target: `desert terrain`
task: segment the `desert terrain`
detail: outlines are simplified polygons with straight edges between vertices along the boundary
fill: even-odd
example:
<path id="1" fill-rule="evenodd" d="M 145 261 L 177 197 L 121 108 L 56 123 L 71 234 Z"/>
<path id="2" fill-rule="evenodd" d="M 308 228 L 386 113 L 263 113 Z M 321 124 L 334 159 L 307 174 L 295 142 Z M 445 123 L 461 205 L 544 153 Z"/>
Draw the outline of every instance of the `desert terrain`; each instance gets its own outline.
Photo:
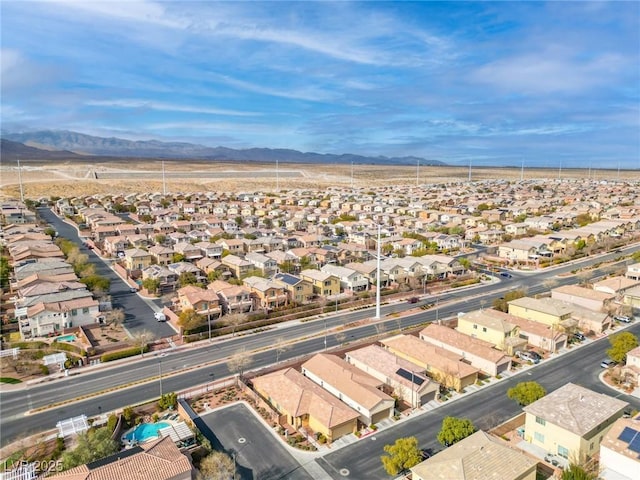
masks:
<path id="1" fill-rule="evenodd" d="M 181 160 L 164 162 L 166 188 L 167 192 L 224 191 L 271 191 L 298 188 L 320 189 L 335 186 L 359 188 L 457 182 L 468 181 L 469 167 L 439 166 L 386 166 L 377 165 L 307 164 L 279 163 L 277 174 L 275 164 Z M 19 173 L 17 163 L 3 161 L 0 167 L 0 197 L 20 198 L 19 182 L 21 174 L 25 198 L 35 199 L 44 197 L 163 191 L 162 161 L 150 159 L 117 159 L 106 161 L 30 161 L 22 159 Z M 540 179 L 579 179 L 640 181 L 640 170 L 619 171 L 615 169 L 555 169 L 525 168 L 523 172 L 518 168 L 475 167 L 471 173 L 473 181 L 496 179 L 519 181 L 522 173 L 525 180 Z"/>

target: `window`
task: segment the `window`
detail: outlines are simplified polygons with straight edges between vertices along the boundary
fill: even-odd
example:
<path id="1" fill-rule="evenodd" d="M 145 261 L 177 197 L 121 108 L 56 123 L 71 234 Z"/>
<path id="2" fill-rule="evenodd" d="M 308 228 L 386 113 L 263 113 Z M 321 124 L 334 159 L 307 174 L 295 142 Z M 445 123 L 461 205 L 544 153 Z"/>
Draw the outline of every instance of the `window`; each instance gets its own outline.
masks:
<path id="1" fill-rule="evenodd" d="M 478 328 L 477 324 L 474 324 L 473 327 L 473 329 L 477 329 Z"/>
<path id="2" fill-rule="evenodd" d="M 485 327 L 484 326 L 482 330 L 485 334 L 487 332 L 487 328 Z"/>
<path id="3" fill-rule="evenodd" d="M 543 426 L 547 424 L 546 423 L 545 419 L 544 419 L 540 417 L 536 417 L 535 422 Z"/>
<path id="4" fill-rule="evenodd" d="M 535 432 L 534 434 L 534 438 L 536 442 L 543 443 L 545 439 L 543 434 L 539 433 L 540 432 Z"/>
<path id="5" fill-rule="evenodd" d="M 590 445 L 590 450 L 593 450 L 594 448 L 594 442 L 591 442 Z"/>
<path id="6" fill-rule="evenodd" d="M 83 307 L 83 312 L 84 314 L 89 313 L 89 309 L 90 308 L 86 307 L 84 309 Z"/>
<path id="7" fill-rule="evenodd" d="M 564 458 L 568 458 L 569 454 L 569 452 L 567 448 L 560 445 L 558 445 L 558 455 L 564 457 Z"/>

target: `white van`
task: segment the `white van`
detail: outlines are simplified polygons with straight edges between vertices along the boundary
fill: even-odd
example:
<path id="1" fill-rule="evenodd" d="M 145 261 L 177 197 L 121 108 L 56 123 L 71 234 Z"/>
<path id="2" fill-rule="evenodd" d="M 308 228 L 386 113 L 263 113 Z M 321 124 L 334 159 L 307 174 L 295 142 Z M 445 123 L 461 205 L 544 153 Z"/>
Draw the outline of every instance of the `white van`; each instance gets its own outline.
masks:
<path id="1" fill-rule="evenodd" d="M 163 322 L 166 321 L 166 317 L 164 313 L 162 312 L 155 312 L 154 315 L 155 319 L 159 322 Z"/>

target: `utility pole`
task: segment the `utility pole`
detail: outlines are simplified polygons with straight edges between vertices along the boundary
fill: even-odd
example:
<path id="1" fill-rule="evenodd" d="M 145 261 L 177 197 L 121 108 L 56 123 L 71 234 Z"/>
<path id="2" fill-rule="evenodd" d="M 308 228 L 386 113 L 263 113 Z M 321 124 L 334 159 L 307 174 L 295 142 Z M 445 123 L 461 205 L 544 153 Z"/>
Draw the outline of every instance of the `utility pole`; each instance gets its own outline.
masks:
<path id="1" fill-rule="evenodd" d="M 18 157 L 17 159 L 18 173 L 19 178 L 20 194 L 20 198 L 22 203 L 24 203 L 24 192 L 22 179 L 20 161 Z"/>
<path id="2" fill-rule="evenodd" d="M 166 184 L 165 167 L 165 163 L 166 162 L 162 161 L 162 172 L 163 190 L 163 195 L 167 196 L 166 195 L 167 191 L 166 190 Z"/>
<path id="3" fill-rule="evenodd" d="M 379 320 L 380 318 L 380 293 L 381 283 L 380 276 L 381 252 L 381 248 L 380 244 L 381 240 L 381 227 L 378 223 L 377 236 L 377 261 L 376 280 L 377 284 L 376 295 L 376 311 L 374 319 Z"/>

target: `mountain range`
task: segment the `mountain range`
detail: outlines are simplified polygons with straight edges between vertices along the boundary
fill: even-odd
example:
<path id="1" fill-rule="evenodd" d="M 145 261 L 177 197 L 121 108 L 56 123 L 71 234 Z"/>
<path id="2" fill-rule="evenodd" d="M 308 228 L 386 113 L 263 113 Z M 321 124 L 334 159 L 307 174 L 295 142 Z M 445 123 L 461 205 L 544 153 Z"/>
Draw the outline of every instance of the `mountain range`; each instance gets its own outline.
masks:
<path id="1" fill-rule="evenodd" d="M 78 159 L 84 156 L 93 156 L 155 158 L 230 161 L 282 162 L 327 164 L 332 163 L 350 164 L 413 165 L 445 165 L 444 162 L 411 156 L 402 157 L 366 156 L 351 154 L 325 154 L 287 149 L 254 148 L 244 149 L 234 149 L 221 146 L 213 147 L 183 142 L 166 142 L 155 140 L 135 141 L 112 137 L 108 138 L 93 136 L 71 131 L 61 131 L 46 130 L 20 133 L 2 133 L 2 155 L 19 155 L 25 159 L 67 158 Z"/>

